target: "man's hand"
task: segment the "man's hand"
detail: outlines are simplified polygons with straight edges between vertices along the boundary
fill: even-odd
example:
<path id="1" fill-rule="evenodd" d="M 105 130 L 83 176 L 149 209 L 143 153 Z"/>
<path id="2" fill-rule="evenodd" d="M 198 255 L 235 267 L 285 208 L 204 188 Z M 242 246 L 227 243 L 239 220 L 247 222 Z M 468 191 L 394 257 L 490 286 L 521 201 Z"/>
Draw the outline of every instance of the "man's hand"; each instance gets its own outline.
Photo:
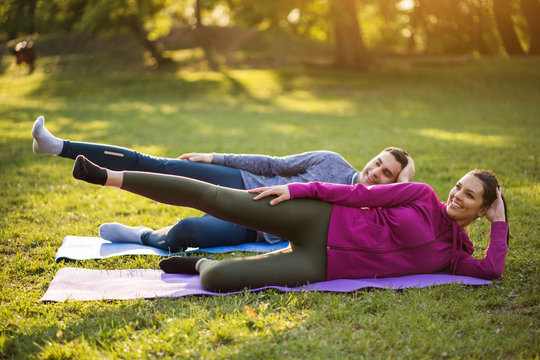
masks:
<path id="1" fill-rule="evenodd" d="M 177 158 L 194 162 L 212 163 L 214 158 L 214 154 L 212 153 L 188 153 L 180 156 Z"/>
<path id="2" fill-rule="evenodd" d="M 406 167 L 404 167 L 398 176 L 396 180 L 396 182 L 400 183 L 405 182 L 410 182 L 414 176 L 415 174 L 415 166 L 414 161 L 411 156 L 407 156 L 408 163 Z"/>
<path id="3" fill-rule="evenodd" d="M 268 203 L 271 205 L 276 205 L 282 202 L 290 199 L 290 194 L 289 189 L 287 185 L 280 185 L 278 186 L 262 187 L 254 189 L 248 190 L 249 193 L 259 193 L 253 200 L 258 200 L 268 196 L 274 195 L 278 197 L 273 199 Z"/>

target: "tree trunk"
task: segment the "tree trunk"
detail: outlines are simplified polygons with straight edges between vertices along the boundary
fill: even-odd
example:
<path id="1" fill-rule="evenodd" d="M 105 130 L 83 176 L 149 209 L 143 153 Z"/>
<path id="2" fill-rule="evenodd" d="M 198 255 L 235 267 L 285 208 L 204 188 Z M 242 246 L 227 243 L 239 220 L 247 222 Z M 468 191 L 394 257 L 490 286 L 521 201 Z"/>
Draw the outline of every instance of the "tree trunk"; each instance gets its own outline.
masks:
<path id="1" fill-rule="evenodd" d="M 35 20 L 36 0 L 32 0 L 28 1 L 28 33 L 30 34 L 34 34 L 35 30 Z"/>
<path id="2" fill-rule="evenodd" d="M 168 62 L 168 58 L 167 60 L 158 49 L 156 42 L 148 40 L 148 35 L 146 31 L 136 16 L 133 15 L 123 16 L 122 20 L 130 30 L 139 42 L 150 52 L 152 56 L 156 61 L 158 65 L 161 65 Z"/>
<path id="3" fill-rule="evenodd" d="M 219 67 L 213 56 L 213 55 L 208 45 L 208 38 L 206 30 L 206 27 L 202 24 L 201 19 L 200 10 L 200 0 L 196 0 L 195 7 L 196 25 L 196 29 L 195 27 L 197 41 L 200 47 L 202 48 L 208 63 L 210 67 L 213 71 L 218 71 Z"/>
<path id="4" fill-rule="evenodd" d="M 365 68 L 369 61 L 369 54 L 362 39 L 360 27 L 357 17 L 357 12 L 355 0 L 331 0 L 330 5 L 330 16 L 334 24 L 335 38 L 335 60 L 337 65 L 350 67 Z"/>
<path id="5" fill-rule="evenodd" d="M 509 0 L 493 0 L 493 8 L 496 22 L 502 42 L 506 51 L 510 55 L 523 55 L 524 51 L 517 36 L 511 17 L 511 8 Z"/>
<path id="6" fill-rule="evenodd" d="M 527 21 L 529 37 L 530 41 L 528 54 L 533 55 L 540 54 L 540 0 L 521 0 L 521 6 L 523 15 Z"/>

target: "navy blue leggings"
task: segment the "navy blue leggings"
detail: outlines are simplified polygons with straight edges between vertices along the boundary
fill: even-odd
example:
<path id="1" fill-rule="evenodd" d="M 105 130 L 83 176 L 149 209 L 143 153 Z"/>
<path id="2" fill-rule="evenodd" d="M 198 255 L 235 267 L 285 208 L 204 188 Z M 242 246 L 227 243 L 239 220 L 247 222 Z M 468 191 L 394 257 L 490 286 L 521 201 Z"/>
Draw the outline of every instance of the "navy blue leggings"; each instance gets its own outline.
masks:
<path id="1" fill-rule="evenodd" d="M 109 169 L 119 171 L 139 171 L 183 176 L 230 188 L 245 189 L 240 170 L 222 165 L 193 162 L 185 160 L 157 157 L 142 153 L 126 148 L 102 144 L 79 142 L 72 142 L 65 139 L 62 151 L 58 156 L 74 159 L 79 155 L 83 155 L 93 162 Z M 146 244 L 175 252 L 182 251 L 188 247 L 208 247 L 237 244 L 256 241 L 258 235 L 255 231 L 216 218 L 209 215 L 198 217 L 186 218 L 174 225 L 159 230 L 142 233 L 141 240 Z"/>

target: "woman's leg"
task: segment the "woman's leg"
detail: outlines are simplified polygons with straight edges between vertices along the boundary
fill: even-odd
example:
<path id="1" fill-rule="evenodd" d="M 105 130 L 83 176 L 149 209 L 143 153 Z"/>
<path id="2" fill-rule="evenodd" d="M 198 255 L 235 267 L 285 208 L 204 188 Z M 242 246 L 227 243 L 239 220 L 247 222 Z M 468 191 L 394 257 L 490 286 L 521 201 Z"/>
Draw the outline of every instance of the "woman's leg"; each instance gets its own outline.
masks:
<path id="1" fill-rule="evenodd" d="M 244 288 L 259 288 L 265 286 L 283 286 L 294 287 L 326 280 L 326 236 L 318 235 L 311 239 L 310 247 L 291 248 L 275 253 L 244 257 L 231 258 L 219 261 L 215 260 L 205 259 L 200 262 L 199 269 L 201 284 L 205 290 L 217 292 L 225 292 L 238 291 Z"/>
<path id="2" fill-rule="evenodd" d="M 191 207 L 204 211 L 218 218 L 253 229 L 273 234 L 291 241 L 291 250 L 277 253 L 237 259 L 229 259 L 221 261 L 205 260 L 200 263 L 201 282 L 205 288 L 215 291 L 230 291 L 248 287 L 254 287 L 266 285 L 298 285 L 326 279 L 326 240 L 332 204 L 312 199 L 294 199 L 272 207 L 267 200 L 253 201 L 253 195 L 243 191 L 225 188 L 182 177 L 136 172 L 122 172 L 120 177 L 109 177 L 106 183 L 166 204 Z M 79 178 L 86 178 L 78 172 L 83 170 L 78 158 L 74 170 L 74 177 Z"/>
<path id="3" fill-rule="evenodd" d="M 267 200 L 253 201 L 253 195 L 243 191 L 218 186 L 184 177 L 150 173 L 122 171 L 121 188 L 159 202 L 167 204 L 195 208 L 223 220 L 268 233 L 287 239 L 299 233 L 305 233 L 307 228 L 311 228 L 322 210 L 327 208 L 327 203 L 310 199 L 298 199 L 274 206 L 269 205 Z"/>
<path id="4" fill-rule="evenodd" d="M 218 261 L 212 260 L 204 260 L 200 262 L 201 285 L 208 290 L 222 292 L 239 290 L 245 287 L 254 288 L 267 285 L 292 286 L 326 280 L 326 243 L 330 216 L 332 205 L 321 201 L 310 199 L 294 199 L 275 206 L 268 205 L 268 200 L 253 201 L 253 195 L 243 191 L 218 187 L 205 183 L 181 177 L 130 172 L 124 172 L 122 189 L 145 196 L 157 201 L 174 205 L 193 207 L 206 212 L 218 218 L 257 230 L 273 234 L 291 241 L 291 250 L 276 253 Z"/>

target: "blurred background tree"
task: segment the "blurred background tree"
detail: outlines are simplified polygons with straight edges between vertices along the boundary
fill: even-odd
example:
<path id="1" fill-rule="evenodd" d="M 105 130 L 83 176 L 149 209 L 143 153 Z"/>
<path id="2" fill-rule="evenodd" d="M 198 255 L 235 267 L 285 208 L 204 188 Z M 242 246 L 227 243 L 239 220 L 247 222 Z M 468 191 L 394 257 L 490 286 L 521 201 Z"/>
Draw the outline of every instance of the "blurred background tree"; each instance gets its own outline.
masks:
<path id="1" fill-rule="evenodd" d="M 128 31 L 133 35 L 159 64 L 167 60 L 158 40 L 169 33 L 174 27 L 184 26 L 197 33 L 195 45 L 203 48 L 209 61 L 213 61 L 211 53 L 211 34 L 204 27 L 211 25 L 218 28 L 237 26 L 272 33 L 281 32 L 334 45 L 335 64 L 362 67 L 369 63 L 373 54 L 482 54 L 486 55 L 505 54 L 510 56 L 540 53 L 540 0 L 275 0 L 271 1 L 249 0 L 3 0 L 0 4 L 0 41 L 53 33 L 76 32 L 110 35 Z"/>

